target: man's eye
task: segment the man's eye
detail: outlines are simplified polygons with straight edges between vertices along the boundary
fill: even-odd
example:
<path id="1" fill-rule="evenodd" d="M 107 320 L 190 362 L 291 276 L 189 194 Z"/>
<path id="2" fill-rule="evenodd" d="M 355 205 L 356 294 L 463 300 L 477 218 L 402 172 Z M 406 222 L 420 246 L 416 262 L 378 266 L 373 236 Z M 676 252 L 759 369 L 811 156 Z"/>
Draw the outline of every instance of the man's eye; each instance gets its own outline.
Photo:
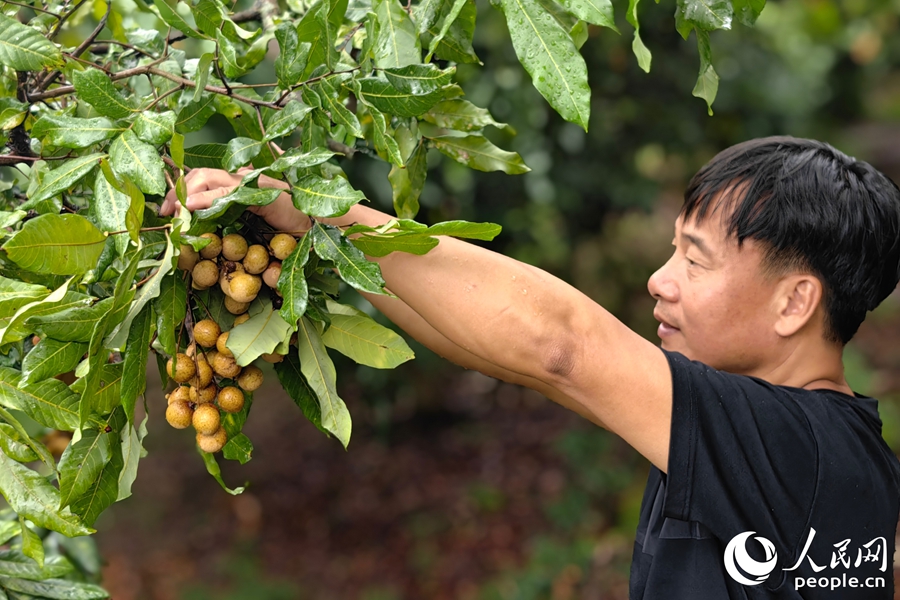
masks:
<path id="1" fill-rule="evenodd" d="M 686 258 L 686 259 L 689 264 L 689 266 L 695 266 L 697 263 L 694 261 L 688 258 Z"/>

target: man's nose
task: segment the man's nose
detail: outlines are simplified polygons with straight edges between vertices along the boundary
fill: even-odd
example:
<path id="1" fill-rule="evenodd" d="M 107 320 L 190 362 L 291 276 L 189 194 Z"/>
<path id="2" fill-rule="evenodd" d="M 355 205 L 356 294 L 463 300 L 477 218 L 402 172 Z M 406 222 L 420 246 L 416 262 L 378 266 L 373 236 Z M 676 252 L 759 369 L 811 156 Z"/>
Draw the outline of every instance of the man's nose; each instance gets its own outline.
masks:
<path id="1" fill-rule="evenodd" d="M 667 302 L 675 302 L 678 298 L 678 288 L 677 284 L 671 276 L 668 268 L 669 264 L 668 262 L 650 276 L 648 283 L 648 290 L 651 296 L 657 300 L 663 300 Z"/>

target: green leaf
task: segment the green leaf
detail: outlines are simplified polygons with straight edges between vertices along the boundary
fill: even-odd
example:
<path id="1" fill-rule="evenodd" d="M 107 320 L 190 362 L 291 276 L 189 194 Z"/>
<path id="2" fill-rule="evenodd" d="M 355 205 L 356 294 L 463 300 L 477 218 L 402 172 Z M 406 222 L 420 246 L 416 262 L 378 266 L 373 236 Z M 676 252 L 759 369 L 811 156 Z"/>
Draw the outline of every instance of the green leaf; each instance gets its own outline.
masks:
<path id="1" fill-rule="evenodd" d="M 397 141 L 389 130 L 385 115 L 372 106 L 369 106 L 368 109 L 374 124 L 373 130 L 376 149 L 385 156 L 390 163 L 403 167 L 403 159 Z"/>
<path id="2" fill-rule="evenodd" d="M 101 115 L 115 119 L 122 119 L 130 116 L 135 110 L 130 98 L 123 97 L 119 92 L 107 74 L 98 69 L 91 68 L 83 71 L 73 71 L 72 80 L 79 99 L 83 100 L 92 106 Z"/>
<path id="3" fill-rule="evenodd" d="M 402 92 L 391 85 L 388 81 L 376 78 L 366 78 L 358 80 L 360 92 L 365 101 L 373 105 L 380 111 L 402 117 L 418 117 L 430 109 L 442 99 L 442 91 L 438 90 L 426 95 L 415 95 L 409 92 Z"/>
<path id="4" fill-rule="evenodd" d="M 695 33 L 697 37 L 700 57 L 700 70 L 697 81 L 691 95 L 704 99 L 708 107 L 708 115 L 713 116 L 712 105 L 717 94 L 719 78 L 712 65 L 711 60 L 711 52 L 709 40 L 709 33 L 702 29 L 695 27 Z"/>
<path id="5" fill-rule="evenodd" d="M 124 351 L 123 374 L 121 389 L 121 401 L 129 424 L 133 422 L 135 404 L 138 396 L 144 393 L 146 388 L 146 366 L 153 329 L 152 310 L 149 305 L 143 308 L 133 320 L 130 328 Z"/>
<path id="6" fill-rule="evenodd" d="M 99 160 L 106 155 L 99 153 L 94 153 L 89 155 L 78 157 L 64 161 L 57 167 L 47 172 L 44 176 L 38 188 L 30 196 L 28 205 L 33 205 L 68 190 L 95 168 Z"/>
<path id="7" fill-rule="evenodd" d="M 304 268 L 309 259 L 312 243 L 312 236 L 304 235 L 291 253 L 282 263 L 281 273 L 277 282 L 277 289 L 281 293 L 283 301 L 280 313 L 283 320 L 290 325 L 291 330 L 295 330 L 299 319 L 305 314 L 308 298 L 308 288 Z"/>
<path id="8" fill-rule="evenodd" d="M 232 193 L 215 199 L 209 208 L 204 209 L 194 212 L 194 216 L 200 220 L 214 219 L 219 217 L 234 204 L 249 206 L 262 206 L 272 204 L 284 190 L 280 188 L 261 188 L 237 187 Z"/>
<path id="9" fill-rule="evenodd" d="M 244 137 L 233 138 L 227 143 L 225 155 L 222 160 L 222 168 L 231 172 L 247 164 L 258 156 L 263 147 L 264 142 Z"/>
<path id="10" fill-rule="evenodd" d="M 132 492 L 132 486 L 137 476 L 137 471 L 140 458 L 147 454 L 142 444 L 143 440 L 147 433 L 146 424 L 150 415 L 145 415 L 140 427 L 140 433 L 128 423 L 124 425 L 121 434 L 121 453 L 124 467 L 119 471 L 118 482 L 118 494 L 116 500 L 120 501 L 131 496 Z"/>
<path id="11" fill-rule="evenodd" d="M 19 579 L 0 577 L 0 586 L 4 587 L 11 591 L 20 592 L 33 596 L 55 600 L 89 600 L 109 598 L 109 594 L 99 586 L 92 584 L 76 582 L 62 579 L 49 579 L 41 581 L 31 581 Z"/>
<path id="12" fill-rule="evenodd" d="M 29 436 L 24 436 L 18 432 L 13 425 L 6 423 L 0 423 L 0 449 L 11 458 L 16 461 L 25 463 L 34 461 L 39 459 L 38 454 L 34 451 L 26 440 Z M 8 538 L 4 539 L 2 525 L 0 525 L 0 544 L 5 544 Z"/>
<path id="13" fill-rule="evenodd" d="M 93 197 L 90 204 L 90 215 L 101 230 L 106 232 L 123 231 L 129 229 L 128 215 L 132 202 L 132 198 L 114 187 L 109 181 L 102 170 L 98 170 L 95 174 L 93 188 Z M 117 252 L 122 257 L 129 246 L 129 238 L 123 235 L 115 235 L 114 241 Z"/>
<path id="14" fill-rule="evenodd" d="M 214 143 L 210 144 L 203 144 L 197 145 L 184 149 L 184 164 L 189 168 L 221 168 L 222 160 L 225 155 L 227 147 L 226 144 L 221 144 Z"/>
<path id="15" fill-rule="evenodd" d="M 87 344 L 79 342 L 61 341 L 47 338 L 40 341 L 24 358 L 22 364 L 22 383 L 27 385 L 74 369 L 87 349 Z"/>
<path id="16" fill-rule="evenodd" d="M 108 427 L 112 430 L 104 435 L 110 436 L 110 458 L 103 466 L 98 475 L 83 494 L 72 501 L 69 508 L 76 514 L 80 515 L 85 523 L 93 525 L 99 515 L 118 499 L 120 479 L 124 472 L 124 460 L 119 435 L 127 428 L 122 409 L 115 409 L 104 422 L 99 423 L 99 427 L 104 430 Z"/>
<path id="17" fill-rule="evenodd" d="M 734 15 L 731 0 L 677 0 L 676 19 L 696 25 L 698 29 L 702 29 L 707 31 L 719 29 L 730 29 Z"/>
<path id="18" fill-rule="evenodd" d="M 734 11 L 740 23 L 746 26 L 753 26 L 765 6 L 765 0 L 732 0 L 732 6 Z"/>
<path id="19" fill-rule="evenodd" d="M 35 525 L 56 531 L 70 537 L 89 534 L 95 531 L 85 526 L 69 509 L 60 510 L 56 508 L 59 503 L 59 492 L 46 478 L 0 453 L 0 491 L 12 509 L 22 517 L 31 520 Z M 0 582 L 5 586 L 6 582 Z"/>
<path id="20" fill-rule="evenodd" d="M 502 171 L 508 174 L 517 174 L 526 173 L 530 171 L 517 153 L 505 151 L 497 147 L 486 138 L 478 135 L 470 135 L 463 137 L 441 136 L 430 139 L 436 149 L 460 163 L 481 171 Z"/>
<path id="21" fill-rule="evenodd" d="M 193 291 L 193 297 L 199 300 L 202 308 L 197 309 L 196 315 L 202 315 L 194 320 L 199 320 L 205 318 L 210 318 L 219 324 L 222 331 L 227 331 L 232 327 L 235 317 L 232 313 L 228 312 L 224 305 L 225 295 L 217 293 L 213 294 L 208 290 L 202 291 Z"/>
<path id="22" fill-rule="evenodd" d="M 334 48 L 328 43 L 329 30 L 336 30 L 342 23 L 348 4 L 348 0 L 337 0 L 327 3 L 317 2 L 306 13 L 297 26 L 298 43 L 306 42 L 310 44 L 306 67 L 301 78 L 307 76 L 314 68 L 326 63 L 328 54 L 334 52 Z M 326 11 L 329 24 L 328 29 L 319 14 L 322 9 Z"/>
<path id="23" fill-rule="evenodd" d="M 24 25 L 17 20 L 4 15 L 0 15 L 0 63 L 14 70 L 23 71 L 41 71 L 44 67 L 51 68 L 62 68 L 65 64 L 59 49 L 45 37 L 34 27 Z"/>
<path id="24" fill-rule="evenodd" d="M 51 292 L 46 287 L 0 276 L 0 317 L 10 317 L 22 306 L 31 302 L 45 298 Z"/>
<path id="25" fill-rule="evenodd" d="M 216 113 L 215 102 L 217 94 L 209 93 L 198 101 L 193 101 L 179 111 L 175 125 L 175 131 L 182 134 L 185 134 L 199 130 L 203 127 L 212 115 Z M 186 152 L 186 160 L 187 158 L 187 149 Z"/>
<path id="26" fill-rule="evenodd" d="M 212 0 L 201 0 L 190 7 L 198 30 L 211 37 L 215 37 L 220 25 L 223 21 L 223 16 L 217 3 Z"/>
<path id="27" fill-rule="evenodd" d="M 144 212 L 145 200 L 143 192 L 132 182 L 131 178 L 126 177 L 120 180 L 113 171 L 112 164 L 103 157 L 100 161 L 101 171 L 106 180 L 114 189 L 128 197 L 129 201 L 124 219 L 124 224 L 131 240 L 137 244 L 140 238 L 139 234 Z M 127 242 L 116 242 L 119 250 L 124 254 L 128 247 Z"/>
<path id="28" fill-rule="evenodd" d="M 0 551 L 0 576 L 11 577 L 29 580 L 40 580 L 62 576 L 71 573 L 74 569 L 72 563 L 66 558 L 62 556 L 46 556 L 42 567 L 38 567 L 33 560 L 22 553 L 12 550 Z M 4 531 L 11 527 L 16 535 L 21 531 L 18 521 L 6 521 L 1 524 Z M 0 534 L 0 539 L 4 538 Z"/>
<path id="29" fill-rule="evenodd" d="M 316 253 L 320 258 L 333 261 L 339 271 L 341 278 L 357 290 L 378 294 L 387 295 L 383 288 L 385 284 L 379 265 L 366 259 L 363 253 L 342 236 L 338 228 L 315 222 L 312 230 L 306 235 L 313 234 L 313 245 Z"/>
<path id="30" fill-rule="evenodd" d="M 637 8 L 639 0 L 629 0 L 629 4 L 626 13 L 626 20 L 634 27 L 635 31 L 632 47 L 634 53 L 638 61 L 640 68 L 646 72 L 650 72 L 651 61 L 652 57 L 650 51 L 646 47 L 640 37 L 639 32 L 639 23 L 637 13 Z"/>
<path id="31" fill-rule="evenodd" d="M 429 44 L 428 53 L 425 59 L 426 63 L 430 61 L 437 47 L 448 33 L 463 9 L 469 0 L 454 0 L 442 23 L 441 30 L 434 36 Z"/>
<path id="32" fill-rule="evenodd" d="M 43 544 L 41 538 L 27 526 L 25 521 L 20 515 L 19 522 L 21 531 L 22 543 L 22 553 L 36 562 L 39 568 L 43 570 L 45 554 Z"/>
<path id="33" fill-rule="evenodd" d="M 301 370 L 299 357 L 292 353 L 285 356 L 281 362 L 274 365 L 274 369 L 284 390 L 301 410 L 306 418 L 325 434 L 329 433 L 321 426 L 321 413 L 315 393 L 310 387 Z"/>
<path id="34" fill-rule="evenodd" d="M 43 299 L 21 306 L 9 320 L 0 320 L 1 327 L 0 332 L 0 345 L 21 340 L 31 332 L 23 325 L 29 317 L 48 312 L 52 312 L 60 303 L 66 299 L 68 287 L 73 278 L 69 278 L 59 288 Z"/>
<path id="35" fill-rule="evenodd" d="M 293 328 L 283 319 L 278 311 L 274 311 L 270 301 L 265 300 L 261 311 L 247 321 L 231 329 L 228 337 L 227 346 L 232 353 L 238 365 L 244 367 L 263 354 L 272 353 L 276 347 Z"/>
<path id="36" fill-rule="evenodd" d="M 414 218 L 419 209 L 418 199 L 424 186 L 427 173 L 427 149 L 423 143 L 419 143 L 413 151 L 406 163 L 405 167 L 393 166 L 388 176 L 389 181 L 392 187 L 393 203 L 394 209 L 397 215 L 402 218 Z"/>
<path id="37" fill-rule="evenodd" d="M 433 64 L 416 64 L 405 67 L 385 69 L 383 73 L 392 86 L 398 90 L 418 96 L 426 95 L 442 88 L 451 82 L 455 67 L 442 71 Z"/>
<path id="38" fill-rule="evenodd" d="M 187 291 L 185 282 L 180 278 L 181 272 L 177 271 L 162 279 L 159 296 L 154 300 L 154 306 L 157 317 L 157 333 L 159 342 L 166 354 L 173 357 L 178 351 L 178 341 L 176 337 L 180 330 L 180 326 L 186 316 L 187 298 Z"/>
<path id="39" fill-rule="evenodd" d="M 322 337 L 325 345 L 338 351 L 360 364 L 382 369 L 390 369 L 414 358 L 414 354 L 403 338 L 393 331 L 381 325 L 368 316 L 336 314 L 331 316 L 331 325 Z"/>
<path id="40" fill-rule="evenodd" d="M 134 182 L 141 191 L 147 194 L 165 195 L 166 189 L 166 184 L 164 176 L 164 163 L 155 147 L 139 140 L 133 131 L 127 130 L 113 141 L 110 146 L 110 164 L 117 175 L 126 177 Z"/>
<path id="41" fill-rule="evenodd" d="M 60 459 L 59 466 L 60 508 L 66 507 L 75 499 L 83 495 L 92 485 L 100 475 L 103 468 L 110 459 L 114 448 L 113 441 L 114 435 L 94 427 L 82 431 L 81 439 L 68 445 Z"/>
<path id="42" fill-rule="evenodd" d="M 293 168 L 309 168 L 321 164 L 325 162 L 335 155 L 335 153 L 322 147 L 317 147 L 305 153 L 302 148 L 293 148 L 286 151 L 273 162 L 266 170 L 277 173 L 281 173 Z"/>
<path id="43" fill-rule="evenodd" d="M 325 50 L 324 57 L 324 63 L 328 70 L 334 70 L 334 65 L 339 61 L 339 56 L 335 48 L 337 33 L 336 29 L 340 26 L 340 22 L 335 22 L 329 16 L 333 5 L 338 3 L 338 0 L 321 0 L 321 8 L 316 13 L 316 19 L 320 25 L 322 33 L 322 38 Z M 346 12 L 346 5 L 345 3 L 342 12 Z"/>
<path id="44" fill-rule="evenodd" d="M 0 228 L 11 227 L 22 221 L 27 216 L 27 212 L 22 210 L 17 210 L 13 211 L 0 211 Z"/>
<path id="45" fill-rule="evenodd" d="M 236 49 L 233 43 L 225 37 L 221 31 L 216 30 L 216 39 L 218 44 L 219 56 L 219 63 L 225 76 L 229 78 L 236 78 L 244 74 L 247 70 L 239 62 Z"/>
<path id="46" fill-rule="evenodd" d="M 241 464 L 245 464 L 250 460 L 253 449 L 253 445 L 249 438 L 244 433 L 239 433 L 235 436 L 229 438 L 222 450 L 223 457 L 229 460 L 237 460 Z"/>
<path id="47" fill-rule="evenodd" d="M 275 34 L 280 50 L 280 54 L 275 61 L 275 71 L 280 88 L 287 90 L 296 84 L 300 82 L 307 65 L 307 60 L 312 45 L 307 42 L 299 43 L 296 26 L 288 22 L 284 22 L 276 29 Z"/>
<path id="48" fill-rule="evenodd" d="M 196 83 L 192 98 L 193 102 L 197 102 L 201 100 L 207 84 L 211 68 L 212 62 L 215 58 L 214 53 L 208 52 L 202 55 L 198 62 L 196 73 Z"/>
<path id="49" fill-rule="evenodd" d="M 233 488 L 235 489 L 228 488 L 222 477 L 220 468 L 213 454 L 202 452 L 198 447 L 198 451 L 201 455 L 204 461 L 206 467 L 209 474 L 213 476 L 223 489 L 228 493 L 232 495 L 239 495 L 245 490 L 244 486 Z"/>
<path id="50" fill-rule="evenodd" d="M 107 237 L 85 218 L 75 214 L 45 214 L 27 221 L 21 230 L 2 246 L 9 258 L 23 268 L 32 272 L 66 275 L 83 274 L 95 266 Z"/>
<path id="51" fill-rule="evenodd" d="M 10 97 L 0 98 L 0 130 L 8 131 L 20 125 L 29 113 L 28 105 Z"/>
<path id="52" fill-rule="evenodd" d="M 313 109 L 302 102 L 294 99 L 289 101 L 288 103 L 282 110 L 274 112 L 265 124 L 266 130 L 264 141 L 269 141 L 292 134 L 295 129 L 299 126 L 305 116 L 310 113 Z"/>
<path id="53" fill-rule="evenodd" d="M 166 24 L 190 37 L 197 39 L 208 39 L 198 32 L 185 21 L 183 17 L 177 12 L 175 8 L 170 7 L 164 0 L 154 0 L 154 4 L 158 10 L 159 15 Z M 175 2 L 177 6 L 181 2 Z"/>
<path id="54" fill-rule="evenodd" d="M 502 0 L 501 5 L 505 14 L 515 51 L 520 61 L 532 78 L 534 86 L 563 118 L 579 125 L 587 131 L 590 111 L 590 89 L 588 85 L 586 65 L 568 33 L 536 0 Z"/>
<path id="55" fill-rule="evenodd" d="M 434 24 L 430 25 L 427 29 L 428 34 L 440 41 L 428 52 L 434 52 L 440 59 L 462 63 L 476 63 L 481 64 L 472 46 L 477 10 L 474 0 L 469 0 L 464 3 L 447 31 L 441 37 L 441 31 L 437 30 Z M 440 7 L 441 22 L 445 22 L 454 10 L 456 4 L 454 0 L 443 0 Z"/>
<path id="56" fill-rule="evenodd" d="M 578 18 L 589 23 L 606 27 L 618 32 L 617 28 L 614 21 L 614 12 L 612 4 L 610 0 L 559 0 L 563 8 Z"/>
<path id="57" fill-rule="evenodd" d="M 376 257 L 383 257 L 395 251 L 401 251 L 416 255 L 424 255 L 439 244 L 438 239 L 428 236 L 414 235 L 381 236 L 364 235 L 351 240 L 352 244 L 369 256 Z"/>
<path id="58" fill-rule="evenodd" d="M 168 142 L 173 137 L 176 118 L 176 114 L 172 111 L 157 112 L 151 111 L 142 111 L 134 122 L 133 125 L 134 132 L 139 139 L 151 145 L 158 146 Z"/>
<path id="59" fill-rule="evenodd" d="M 117 127 L 113 121 L 105 117 L 89 118 L 77 118 L 64 115 L 45 114 L 36 121 L 31 130 L 31 136 L 42 140 L 43 144 L 74 149 L 86 148 L 94 144 L 111 138 L 124 129 L 121 127 Z"/>
<path id="60" fill-rule="evenodd" d="M 398 0 L 373 0 L 372 6 L 378 25 L 377 35 L 373 47 L 373 53 L 376 66 L 380 68 L 401 67 L 422 62 L 421 45 L 416 28 L 412 21 Z"/>
<path id="61" fill-rule="evenodd" d="M 184 136 L 179 133 L 174 133 L 170 145 L 170 151 L 171 157 L 180 170 L 184 168 L 184 156 L 185 152 L 184 147 Z"/>
<path id="62" fill-rule="evenodd" d="M 301 372 L 318 399 L 322 426 L 337 437 L 346 448 L 350 440 L 351 428 L 351 418 L 346 406 L 336 391 L 336 374 L 333 362 L 327 352 L 317 325 L 304 316 L 298 324 L 298 355 L 301 367 Z"/>
<path id="63" fill-rule="evenodd" d="M 53 457 L 43 444 L 31 438 L 20 422 L 8 411 L 0 405 L 0 417 L 14 430 L 18 437 L 16 439 L 21 441 L 29 447 L 51 471 L 55 469 L 55 461 Z M 0 375 L 0 404 L 6 404 L 11 393 L 8 388 L 3 388 L 2 383 L 3 379 Z M 7 455 L 15 460 L 19 459 L 7 451 Z"/>
<path id="64" fill-rule="evenodd" d="M 293 202 L 296 208 L 308 215 L 315 217 L 334 217 L 346 214 L 350 208 L 366 198 L 363 193 L 353 189 L 347 180 L 338 176 L 330 180 L 324 179 L 316 175 L 307 175 L 299 180 L 293 185 L 291 190 Z"/>
<path id="65" fill-rule="evenodd" d="M 355 114 L 344 105 L 337 92 L 328 80 L 324 78 L 316 88 L 319 96 L 322 100 L 322 106 L 330 115 L 332 121 L 337 124 L 345 126 L 348 132 L 349 132 L 359 139 L 364 137 L 358 120 Z"/>
<path id="66" fill-rule="evenodd" d="M 107 298 L 92 305 L 89 298 L 77 301 L 72 305 L 50 315 L 42 315 L 29 317 L 28 322 L 40 335 L 63 341 L 88 342 L 90 338 L 97 321 L 111 309 L 113 298 Z"/>
<path id="67" fill-rule="evenodd" d="M 45 426 L 65 431 L 74 431 L 78 426 L 78 408 L 79 398 L 62 381 L 52 378 L 32 385 L 24 386 L 14 392 L 20 405 L 19 407 L 10 406 L 10 408 L 18 408 L 27 414 L 31 418 Z M 10 382 L 5 373 L 0 386 L 7 388 L 4 392 L 9 393 Z"/>
<path id="68" fill-rule="evenodd" d="M 455 99 L 439 102 L 421 117 L 426 121 L 442 128 L 463 131 L 477 131 L 489 125 L 502 129 L 512 129 L 506 124 L 495 121 L 487 109 L 481 108 L 464 99 Z"/>

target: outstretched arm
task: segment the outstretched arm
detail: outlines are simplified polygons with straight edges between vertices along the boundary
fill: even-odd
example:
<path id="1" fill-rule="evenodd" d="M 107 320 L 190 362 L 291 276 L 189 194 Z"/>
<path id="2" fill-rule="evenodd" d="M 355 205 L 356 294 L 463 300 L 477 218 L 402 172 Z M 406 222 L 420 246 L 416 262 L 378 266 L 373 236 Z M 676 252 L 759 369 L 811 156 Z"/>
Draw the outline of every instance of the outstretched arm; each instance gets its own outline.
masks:
<path id="1" fill-rule="evenodd" d="M 457 363 L 499 378 L 530 387 L 619 435 L 662 470 L 667 471 L 672 404 L 672 386 L 670 370 L 664 354 L 578 290 L 545 271 L 462 240 L 439 235 L 439 244 L 422 257 L 401 252 L 371 259 L 379 264 L 387 286 L 403 303 L 391 305 L 390 298 L 368 294 L 368 298 L 398 326 L 430 348 Z M 187 175 L 188 208 L 194 210 L 209 206 L 214 198 L 230 192 L 241 178 L 221 171 L 200 169 Z M 295 209 L 288 193 L 281 194 L 273 205 L 250 208 L 280 229 L 303 232 L 310 228 L 310 218 Z M 376 227 L 390 221 L 391 215 L 357 204 L 344 216 L 317 220 L 326 224 L 343 227 L 358 223 Z M 161 213 L 170 214 L 177 202 L 171 191 Z M 270 185 L 261 177 L 260 185 Z"/>

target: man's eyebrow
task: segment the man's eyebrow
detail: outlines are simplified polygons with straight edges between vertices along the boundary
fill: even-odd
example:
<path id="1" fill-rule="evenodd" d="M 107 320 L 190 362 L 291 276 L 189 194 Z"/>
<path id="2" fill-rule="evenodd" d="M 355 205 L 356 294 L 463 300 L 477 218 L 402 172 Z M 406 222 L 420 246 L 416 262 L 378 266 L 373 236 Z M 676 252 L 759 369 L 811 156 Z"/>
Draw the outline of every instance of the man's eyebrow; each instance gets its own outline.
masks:
<path id="1" fill-rule="evenodd" d="M 687 233 L 682 232 L 681 235 L 698 248 L 700 252 L 710 257 L 714 256 L 712 251 L 703 239 L 697 236 Z"/>

